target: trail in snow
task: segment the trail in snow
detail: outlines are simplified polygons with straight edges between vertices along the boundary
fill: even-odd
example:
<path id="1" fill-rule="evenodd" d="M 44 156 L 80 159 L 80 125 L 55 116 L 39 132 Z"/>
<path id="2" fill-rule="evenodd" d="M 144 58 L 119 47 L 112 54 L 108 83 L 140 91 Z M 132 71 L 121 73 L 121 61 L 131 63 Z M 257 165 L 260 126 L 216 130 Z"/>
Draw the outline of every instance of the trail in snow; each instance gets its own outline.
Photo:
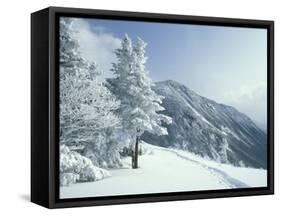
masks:
<path id="1" fill-rule="evenodd" d="M 245 188 L 249 187 L 248 185 L 230 176 L 225 172 L 216 168 L 208 166 L 205 164 L 195 160 L 193 160 L 179 153 L 175 150 L 171 149 L 167 149 L 161 148 L 163 149 L 159 149 L 159 150 L 172 152 L 173 153 L 177 155 L 179 157 L 185 160 L 192 161 L 190 162 L 196 163 L 204 168 L 212 174 L 220 179 L 220 183 L 225 184 L 227 187 L 232 188 Z"/>
<path id="2" fill-rule="evenodd" d="M 185 151 L 164 148 L 147 144 L 143 144 L 148 153 L 139 157 L 139 161 L 140 169 L 135 169 L 127 168 L 110 170 L 111 177 L 95 182 L 79 183 L 60 188 L 60 198 L 67 198 L 90 197 L 119 195 L 130 194 L 144 194 L 170 192 L 209 190 L 224 189 L 266 186 L 266 171 L 262 170 L 247 168 L 239 168 L 228 165 L 222 165 L 218 163 L 201 158 Z M 131 158 L 127 158 L 123 161 L 130 166 Z"/>

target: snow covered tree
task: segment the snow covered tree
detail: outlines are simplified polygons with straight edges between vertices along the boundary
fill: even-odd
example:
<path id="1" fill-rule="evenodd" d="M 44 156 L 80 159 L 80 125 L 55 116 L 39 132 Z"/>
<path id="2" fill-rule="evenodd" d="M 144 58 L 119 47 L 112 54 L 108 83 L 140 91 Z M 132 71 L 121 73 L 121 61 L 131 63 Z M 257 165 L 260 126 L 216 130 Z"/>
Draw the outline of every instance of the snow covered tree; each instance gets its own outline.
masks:
<path id="1" fill-rule="evenodd" d="M 65 186 L 78 182 L 93 181 L 97 181 L 110 176 L 109 172 L 106 170 L 94 166 L 91 160 L 74 151 L 72 151 L 65 145 L 60 145 L 60 184 L 61 186 Z"/>
<path id="2" fill-rule="evenodd" d="M 157 94 L 152 90 L 153 82 L 148 76 L 148 72 L 145 66 L 147 59 L 145 55 L 145 51 L 146 43 L 138 37 L 135 47 L 130 39 L 126 34 L 120 48 L 115 51 L 118 62 L 113 64 L 112 70 L 114 74 L 114 78 L 107 79 L 107 85 L 109 89 L 116 97 L 121 102 L 120 107 L 115 111 L 122 118 L 122 126 L 125 132 L 129 134 L 134 141 L 134 145 L 132 142 L 132 168 L 138 168 L 138 156 L 140 136 L 142 135 L 145 130 L 153 134 L 162 135 L 168 135 L 167 129 L 161 126 L 162 121 L 170 124 L 173 119 L 158 112 L 165 110 L 161 105 L 163 97 Z"/>
<path id="3" fill-rule="evenodd" d="M 120 121 L 118 117 L 112 112 L 119 107 L 119 103 L 111 93 L 97 78 L 100 73 L 99 73 L 95 64 L 87 60 L 81 56 L 79 44 L 73 25 L 74 20 L 70 18 L 61 18 L 60 23 L 60 131 L 60 143 L 65 145 L 88 144 L 93 143 L 95 137 L 103 130 L 118 125 Z"/>

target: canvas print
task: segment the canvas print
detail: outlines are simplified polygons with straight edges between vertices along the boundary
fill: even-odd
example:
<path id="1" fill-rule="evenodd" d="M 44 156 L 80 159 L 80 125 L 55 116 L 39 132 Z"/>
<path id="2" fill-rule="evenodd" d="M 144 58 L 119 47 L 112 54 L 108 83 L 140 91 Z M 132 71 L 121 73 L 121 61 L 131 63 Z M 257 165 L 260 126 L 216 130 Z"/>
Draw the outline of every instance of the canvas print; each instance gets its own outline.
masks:
<path id="1" fill-rule="evenodd" d="M 239 27 L 216 26 L 84 18 L 59 17 L 59 103 L 60 188 L 59 195 L 60 199 L 160 193 L 267 187 L 267 29 Z"/>

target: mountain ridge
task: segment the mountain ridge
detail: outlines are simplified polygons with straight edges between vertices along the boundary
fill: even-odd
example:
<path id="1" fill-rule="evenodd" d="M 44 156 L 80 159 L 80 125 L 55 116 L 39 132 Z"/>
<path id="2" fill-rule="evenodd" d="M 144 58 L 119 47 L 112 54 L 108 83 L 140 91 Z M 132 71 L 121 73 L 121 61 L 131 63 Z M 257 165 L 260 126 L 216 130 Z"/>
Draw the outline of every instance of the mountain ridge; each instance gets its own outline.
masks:
<path id="1" fill-rule="evenodd" d="M 173 123 L 170 125 L 163 124 L 167 129 L 170 135 L 164 136 L 158 136 L 147 133 L 143 134 L 142 139 L 146 142 L 165 147 L 171 147 L 188 150 L 201 156 L 206 157 L 224 163 L 229 163 L 238 166 L 246 166 L 258 168 L 267 168 L 266 157 L 266 133 L 261 129 L 246 115 L 231 106 L 223 104 L 199 95 L 194 91 L 183 85 L 173 80 L 165 80 L 167 81 L 156 82 L 153 90 L 160 95 L 164 96 L 162 105 L 165 109 L 164 114 L 173 118 Z"/>

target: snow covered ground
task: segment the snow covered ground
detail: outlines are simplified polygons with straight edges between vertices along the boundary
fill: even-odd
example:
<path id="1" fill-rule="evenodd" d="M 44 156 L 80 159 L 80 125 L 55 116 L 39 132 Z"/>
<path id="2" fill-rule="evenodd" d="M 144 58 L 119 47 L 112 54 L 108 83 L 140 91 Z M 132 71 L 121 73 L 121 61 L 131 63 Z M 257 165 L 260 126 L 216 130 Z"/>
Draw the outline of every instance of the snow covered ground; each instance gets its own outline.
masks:
<path id="1" fill-rule="evenodd" d="M 147 144 L 142 144 L 148 153 L 139 157 L 139 169 L 133 169 L 129 168 L 131 160 L 130 158 L 124 159 L 128 166 L 128 168 L 110 170 L 111 177 L 96 182 L 78 183 L 60 188 L 60 198 L 70 198 L 89 197 L 106 196 L 130 194 L 139 194 L 171 192 L 223 189 L 257 187 L 262 187 L 267 186 L 267 171 L 262 169 L 234 167 L 230 165 L 222 164 L 202 158 L 185 151 L 164 148 Z"/>

